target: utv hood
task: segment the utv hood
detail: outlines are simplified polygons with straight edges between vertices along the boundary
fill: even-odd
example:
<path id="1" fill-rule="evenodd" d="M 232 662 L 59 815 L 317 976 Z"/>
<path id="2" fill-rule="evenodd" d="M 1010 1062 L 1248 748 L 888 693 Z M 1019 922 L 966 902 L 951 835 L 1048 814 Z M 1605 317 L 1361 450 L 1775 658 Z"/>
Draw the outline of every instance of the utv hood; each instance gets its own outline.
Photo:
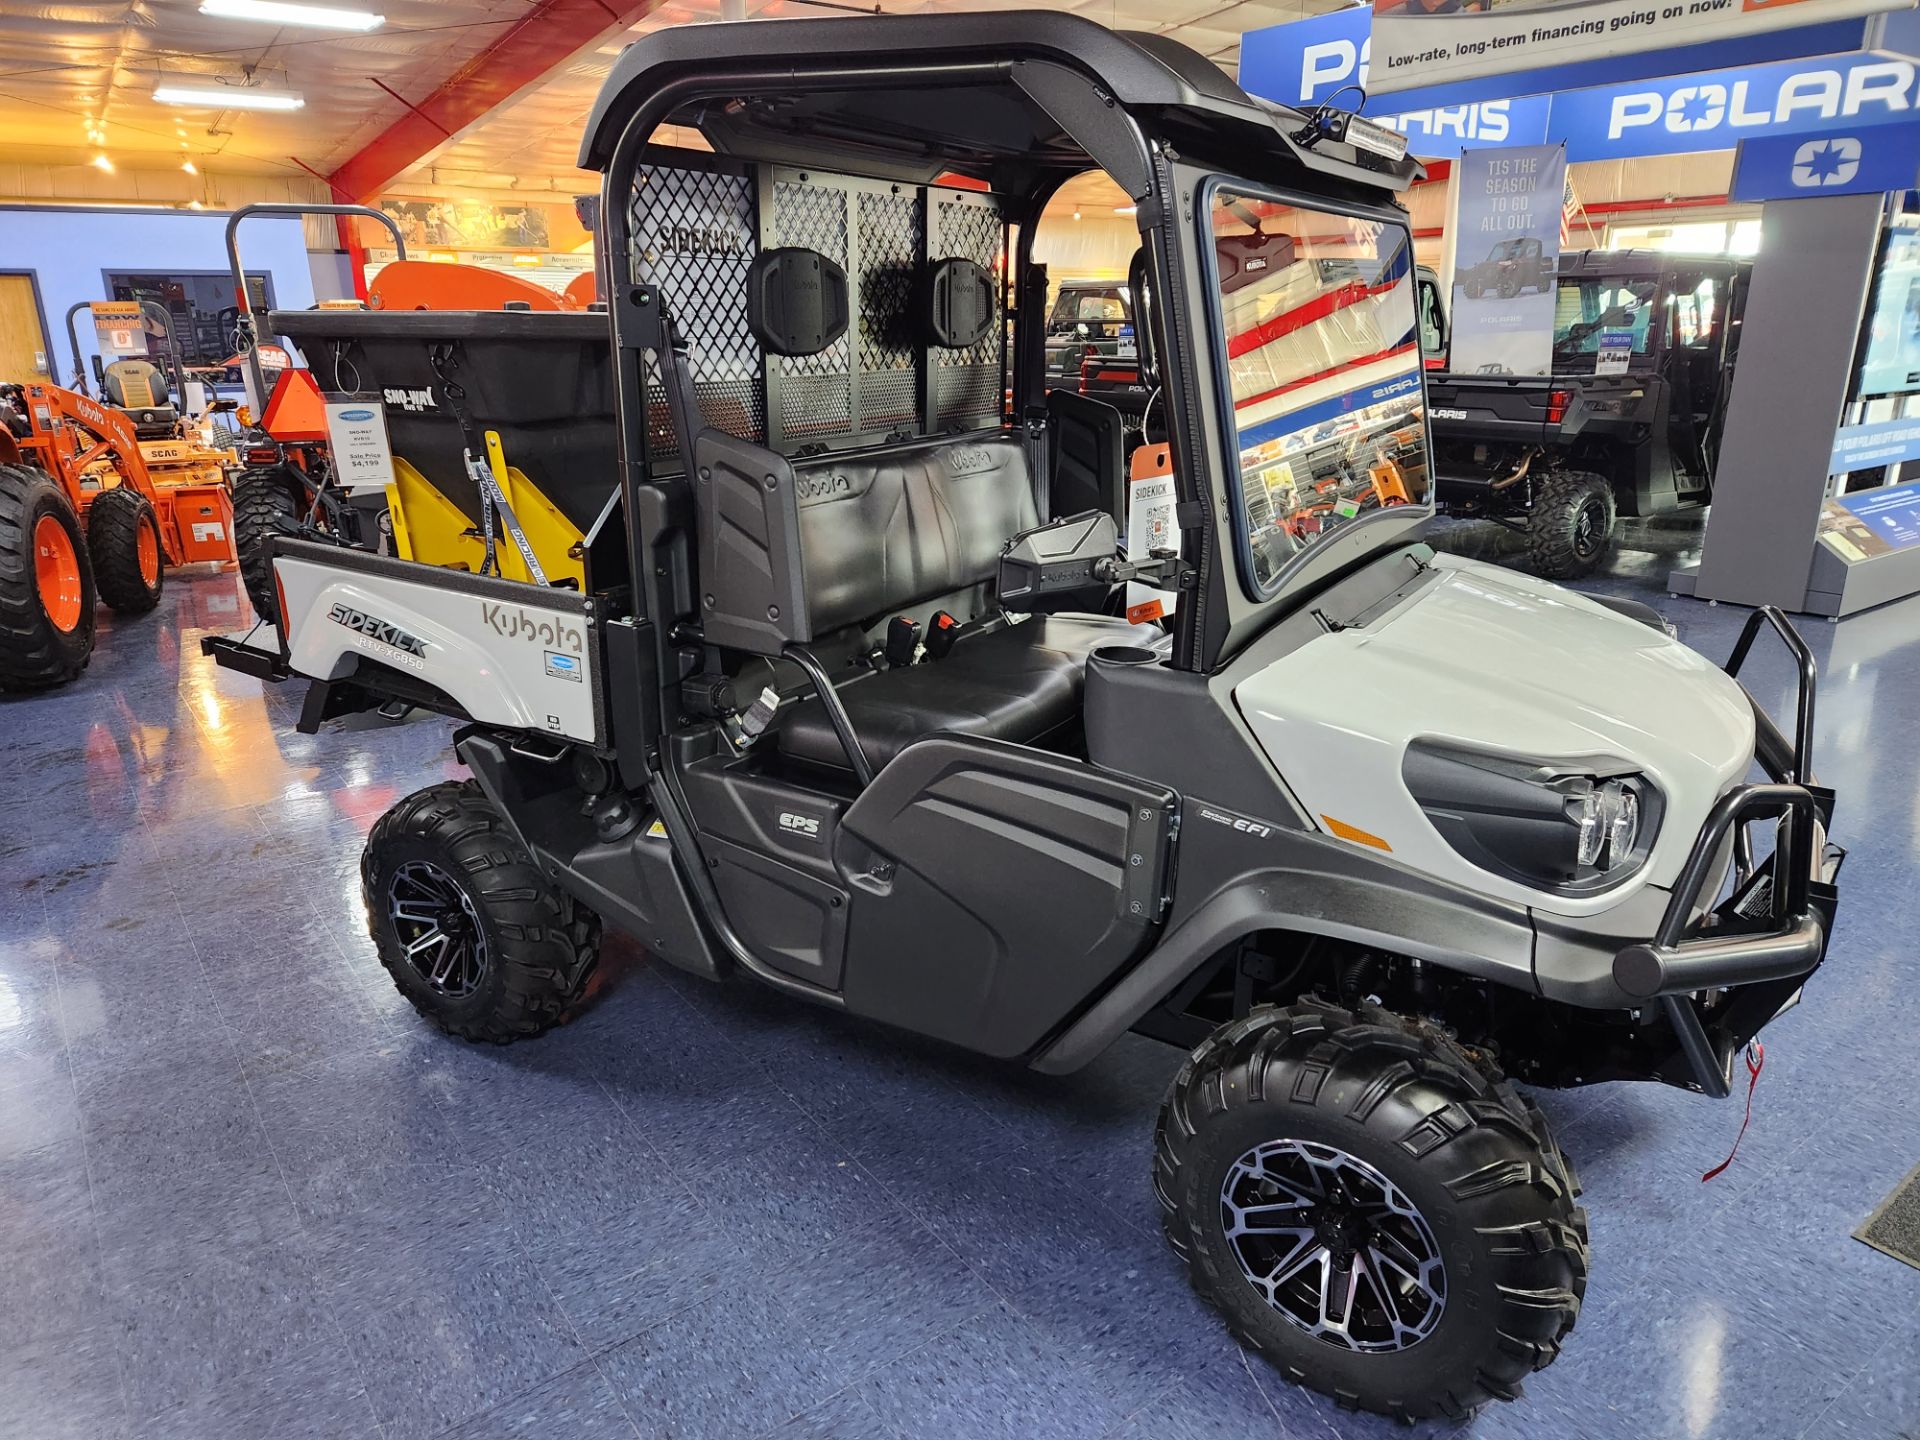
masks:
<path id="1" fill-rule="evenodd" d="M 1395 858 L 1428 874 L 1555 913 L 1584 916 L 1615 908 L 1645 885 L 1670 886 L 1714 800 L 1745 776 L 1753 760 L 1755 728 L 1749 699 L 1737 682 L 1678 641 L 1564 588 L 1476 562 L 1438 557 L 1439 579 L 1381 618 L 1318 637 L 1236 687 L 1235 701 L 1273 763 L 1322 829 L 1350 839 L 1355 831 L 1387 846 Z M 1648 777 L 1661 790 L 1665 811 L 1648 860 L 1630 880 L 1598 895 L 1574 898 L 1531 888 L 1473 865 L 1444 841 L 1415 802 L 1400 775 L 1406 748 L 1415 739 L 1447 741 L 1531 761 L 1615 760 Z"/>

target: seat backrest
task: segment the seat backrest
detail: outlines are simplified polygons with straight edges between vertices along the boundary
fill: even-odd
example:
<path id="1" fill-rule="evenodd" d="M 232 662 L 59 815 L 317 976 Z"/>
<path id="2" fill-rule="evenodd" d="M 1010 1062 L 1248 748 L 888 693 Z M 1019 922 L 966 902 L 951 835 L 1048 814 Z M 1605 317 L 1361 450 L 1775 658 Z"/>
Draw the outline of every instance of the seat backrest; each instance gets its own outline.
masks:
<path id="1" fill-rule="evenodd" d="M 792 463 L 800 533 L 801 572 L 814 634 L 867 624 L 889 613 L 993 579 L 1005 540 L 1038 523 L 1027 464 L 1019 439 L 1008 432 L 935 438 L 847 455 L 828 455 Z"/>
<path id="2" fill-rule="evenodd" d="M 102 375 L 107 401 L 121 409 L 145 409 L 166 406 L 169 398 L 167 384 L 161 371 L 148 361 L 133 359 L 120 359 L 105 366 Z"/>

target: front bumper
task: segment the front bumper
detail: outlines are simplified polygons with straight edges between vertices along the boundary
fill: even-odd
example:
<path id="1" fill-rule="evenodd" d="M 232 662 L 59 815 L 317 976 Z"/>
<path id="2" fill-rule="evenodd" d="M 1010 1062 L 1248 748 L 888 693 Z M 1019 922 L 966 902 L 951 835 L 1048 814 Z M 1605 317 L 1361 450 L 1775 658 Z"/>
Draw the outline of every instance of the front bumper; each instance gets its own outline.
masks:
<path id="1" fill-rule="evenodd" d="M 1732 1059 L 1763 1026 L 1791 1004 L 1804 980 L 1823 962 L 1837 906 L 1836 880 L 1845 852 L 1827 841 L 1835 795 L 1815 782 L 1810 763 L 1816 677 L 1812 655 L 1783 613 L 1769 605 L 1751 615 L 1726 668 L 1736 678 L 1763 624 L 1772 626 L 1793 655 L 1800 675 L 1794 738 L 1790 742 L 1755 700 L 1756 757 L 1770 781 L 1738 787 L 1720 798 L 1695 840 L 1653 939 L 1620 949 L 1613 960 L 1613 980 L 1627 996 L 1659 1005 L 1700 1088 L 1719 1097 L 1729 1093 Z M 1719 859 L 1733 844 L 1735 883 L 1730 897 L 1711 909 Z M 1749 826 L 1774 821 L 1772 854 L 1755 864 Z"/>

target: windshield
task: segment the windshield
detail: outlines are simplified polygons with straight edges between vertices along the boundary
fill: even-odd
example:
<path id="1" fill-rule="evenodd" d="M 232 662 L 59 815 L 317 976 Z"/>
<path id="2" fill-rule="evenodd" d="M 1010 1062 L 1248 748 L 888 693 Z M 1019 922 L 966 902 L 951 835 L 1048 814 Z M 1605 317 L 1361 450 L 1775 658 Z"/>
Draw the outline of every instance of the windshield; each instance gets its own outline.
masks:
<path id="1" fill-rule="evenodd" d="M 1580 277 L 1560 279 L 1557 292 L 1553 354 L 1557 361 L 1600 354 L 1604 335 L 1609 349 L 1624 346 L 1634 355 L 1645 355 L 1649 348 L 1655 299 L 1660 288 L 1657 278 Z"/>
<path id="2" fill-rule="evenodd" d="M 1116 289 L 1066 289 L 1056 299 L 1049 325 L 1054 330 L 1069 330 L 1082 322 L 1091 326 L 1117 326 L 1127 321 L 1126 306 L 1122 293 Z"/>
<path id="3" fill-rule="evenodd" d="M 1518 238 L 1503 242 L 1495 246 L 1492 252 L 1492 259 L 1503 260 L 1518 258 L 1529 252 L 1529 247 L 1537 254 L 1539 247 L 1538 241 L 1524 238 Z"/>
<path id="4" fill-rule="evenodd" d="M 1427 502 L 1428 486 L 1420 355 L 1416 335 L 1415 283 L 1409 236 L 1404 228 L 1300 207 L 1219 187 L 1209 211 L 1218 285 L 1218 343 L 1224 347 L 1239 461 L 1237 505 L 1250 581 L 1259 596 L 1271 595 L 1281 569 L 1294 555 L 1372 511 Z"/>

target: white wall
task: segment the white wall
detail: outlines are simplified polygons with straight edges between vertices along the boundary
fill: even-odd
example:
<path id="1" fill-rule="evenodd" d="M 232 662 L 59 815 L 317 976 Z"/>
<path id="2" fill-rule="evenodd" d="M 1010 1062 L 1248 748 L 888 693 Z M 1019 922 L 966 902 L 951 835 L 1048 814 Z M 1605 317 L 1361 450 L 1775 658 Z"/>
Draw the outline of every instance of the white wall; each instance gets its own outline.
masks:
<path id="1" fill-rule="evenodd" d="M 37 276 L 48 337 L 63 377 L 69 368 L 64 317 L 70 305 L 108 298 L 103 271 L 156 273 L 228 270 L 223 231 L 228 217 L 223 213 L 0 206 L 0 270 L 30 270 Z M 256 217 L 243 222 L 239 235 L 241 256 L 247 270 L 271 274 L 273 300 L 279 308 L 298 309 L 313 305 L 315 297 L 303 226 L 298 217 Z M 93 353 L 91 326 L 80 325 L 83 356 Z"/>

